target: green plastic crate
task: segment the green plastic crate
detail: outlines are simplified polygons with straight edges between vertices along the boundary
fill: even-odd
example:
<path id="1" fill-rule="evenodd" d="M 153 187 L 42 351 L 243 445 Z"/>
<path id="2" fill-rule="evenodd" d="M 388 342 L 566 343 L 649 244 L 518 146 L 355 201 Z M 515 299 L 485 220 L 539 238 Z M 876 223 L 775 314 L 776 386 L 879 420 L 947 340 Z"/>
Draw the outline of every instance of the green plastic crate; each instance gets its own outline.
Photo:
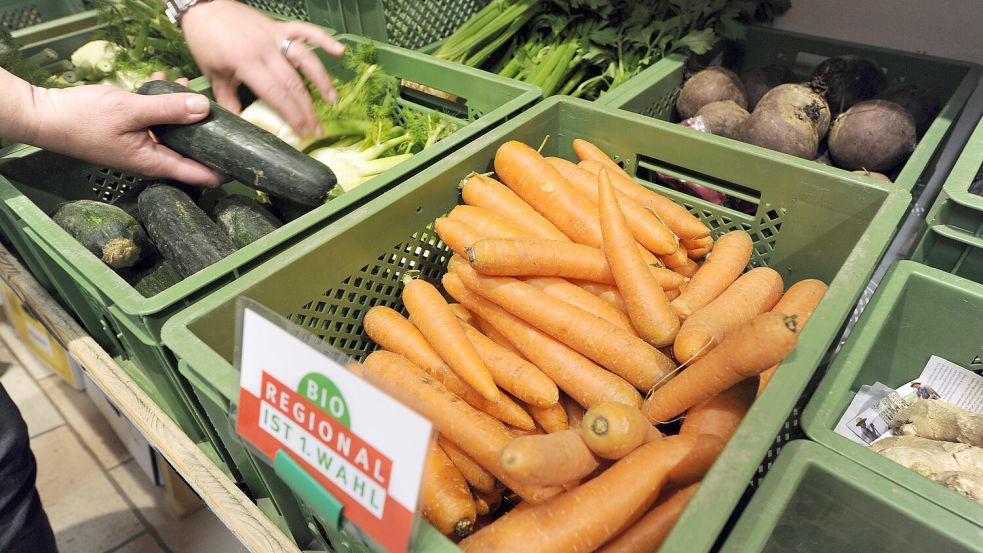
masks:
<path id="1" fill-rule="evenodd" d="M 968 190 L 976 177 L 983 178 L 983 120 L 981 120 L 967 143 L 948 176 L 940 194 L 926 218 L 926 224 L 943 224 L 966 232 L 976 237 L 983 237 L 983 196 L 973 194 Z"/>
<path id="2" fill-rule="evenodd" d="M 746 39 L 734 56 L 736 62 L 728 65 L 740 71 L 771 63 L 784 63 L 790 65 L 797 76 L 805 79 L 817 64 L 827 57 L 844 54 L 866 55 L 885 68 L 888 82 L 910 82 L 934 93 L 944 104 L 937 118 L 920 141 L 914 152 L 894 179 L 898 186 L 917 195 L 927 182 L 950 131 L 980 79 L 982 69 L 975 64 L 760 27 L 749 27 Z M 674 123 L 680 121 L 675 109 L 675 102 L 687 73 L 687 58 L 675 54 L 660 61 L 599 100 L 602 104 L 627 110 Z M 843 170 L 755 146 L 760 151 L 778 157 L 784 164 L 817 169 L 831 175 L 861 180 L 866 178 Z M 714 137 L 721 143 L 733 142 L 728 138 Z"/>
<path id="3" fill-rule="evenodd" d="M 86 7 L 80 0 L 45 0 L 41 1 L 31 0 L 1 0 L 0 5 L 0 28 L 13 31 L 49 22 L 84 11 Z"/>
<path id="4" fill-rule="evenodd" d="M 911 256 L 912 260 L 979 283 L 983 283 L 983 236 L 971 234 L 948 225 L 937 224 L 926 227 L 916 248 Z"/>
<path id="5" fill-rule="evenodd" d="M 943 551 L 949 553 L 983 552 L 983 528 L 956 517 L 914 493 L 896 486 L 888 480 L 850 460 L 811 442 L 798 440 L 786 446 L 720 551 L 724 553 L 838 553 L 842 552 L 893 553 L 904 551 Z"/>
<path id="6" fill-rule="evenodd" d="M 357 34 L 409 49 L 420 50 L 448 37 L 473 15 L 488 4 L 491 0 L 426 0 L 411 2 L 400 0 L 328 0 L 310 5 L 311 13 L 316 15 L 317 20 L 342 32 Z"/>
<path id="7" fill-rule="evenodd" d="M 683 203 L 712 228 L 715 235 L 741 227 L 750 232 L 755 242 L 754 265 L 767 264 L 779 270 L 789 282 L 816 277 L 832 284 L 828 294 L 800 339 L 799 345 L 746 418 L 670 539 L 675 550 L 704 551 L 711 547 L 744 493 L 766 472 L 774 451 L 797 433 L 799 411 L 809 383 L 888 244 L 911 196 L 905 191 L 846 179 L 809 168 L 789 167 L 773 157 L 735 143 L 721 144 L 703 135 L 583 101 L 554 96 L 441 161 L 404 184 L 356 210 L 170 320 L 163 331 L 165 344 L 174 351 L 199 395 L 233 413 L 238 399 L 238 374 L 232 366 L 236 297 L 247 296 L 296 322 L 340 350 L 360 358 L 375 347 L 362 333 L 361 320 L 369 306 L 383 304 L 399 307 L 399 276 L 408 269 L 420 270 L 424 278 L 434 281 L 444 272 L 448 253 L 428 227 L 459 202 L 457 183 L 470 172 L 490 170 L 496 148 L 510 138 L 538 146 L 548 134 L 543 154 L 574 159 L 571 140 L 583 136 L 617 157 L 646 184 Z M 733 187 L 757 203 L 755 215 L 747 215 L 663 188 L 643 179 L 651 170 L 712 181 L 722 188 Z"/>
<path id="8" fill-rule="evenodd" d="M 842 350 L 834 360 L 803 415 L 803 425 L 810 438 L 880 474 L 898 486 L 908 489 L 983 529 L 983 506 L 911 471 L 833 432 L 836 424 L 860 387 L 879 381 L 891 387 L 897 387 L 917 377 L 931 356 L 936 355 L 969 369 L 979 369 L 983 349 L 977 339 L 983 331 L 983 285 L 910 261 L 901 261 L 894 265 L 880 284 Z"/>

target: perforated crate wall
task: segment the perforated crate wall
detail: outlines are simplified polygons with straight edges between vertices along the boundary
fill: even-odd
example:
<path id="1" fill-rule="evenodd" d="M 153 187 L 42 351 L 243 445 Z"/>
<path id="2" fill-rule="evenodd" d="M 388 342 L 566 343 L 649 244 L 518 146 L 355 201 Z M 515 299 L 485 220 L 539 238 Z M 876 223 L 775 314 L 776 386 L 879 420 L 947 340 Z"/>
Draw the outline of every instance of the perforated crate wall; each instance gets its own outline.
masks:
<path id="1" fill-rule="evenodd" d="M 389 43 L 406 48 L 416 50 L 449 36 L 474 14 L 488 4 L 490 0 L 429 0 L 412 2 L 403 0 L 383 0 L 383 8 Z"/>
<path id="2" fill-rule="evenodd" d="M 0 2 L 0 28 L 11 31 L 15 31 L 63 17 L 78 13 L 86 9 L 86 5 L 80 0 L 21 0 L 12 2 L 8 0 Z"/>
<path id="3" fill-rule="evenodd" d="M 305 21 L 309 21 L 309 16 L 305 0 L 244 0 L 244 3 L 253 7 L 287 19 L 291 19 Z"/>

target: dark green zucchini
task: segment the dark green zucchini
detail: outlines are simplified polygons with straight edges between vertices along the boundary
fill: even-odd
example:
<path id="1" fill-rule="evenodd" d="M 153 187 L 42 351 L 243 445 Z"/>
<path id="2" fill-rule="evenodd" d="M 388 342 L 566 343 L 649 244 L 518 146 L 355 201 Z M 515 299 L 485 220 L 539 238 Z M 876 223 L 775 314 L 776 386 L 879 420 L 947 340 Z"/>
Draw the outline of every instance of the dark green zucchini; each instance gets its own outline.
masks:
<path id="1" fill-rule="evenodd" d="M 278 229 L 282 224 L 274 215 L 256 200 L 239 195 L 231 195 L 217 201 L 212 211 L 213 217 L 220 227 L 225 231 L 236 247 L 241 248 Z"/>
<path id="2" fill-rule="evenodd" d="M 328 198 L 328 193 L 336 185 L 336 177 L 327 166 L 295 149 L 272 134 L 246 121 L 211 101 L 211 113 L 202 121 L 187 125 L 159 125 L 151 128 L 160 142 L 174 150 L 246 185 L 269 194 L 289 198 L 296 202 L 312 207 L 322 205 Z M 140 94 L 153 95 L 194 91 L 175 83 L 167 81 L 149 81 L 137 89 Z"/>
<path id="3" fill-rule="evenodd" d="M 148 240 L 147 234 L 136 219 L 123 210 L 113 205 L 91 200 L 78 200 L 61 205 L 52 217 L 55 222 L 107 265 L 115 270 L 120 270 L 136 265 L 142 257 L 153 249 Z"/>
<path id="4" fill-rule="evenodd" d="M 217 262 L 235 251 L 235 246 L 225 234 L 184 192 L 168 185 L 155 185 L 147 188 L 138 198 L 140 215 L 151 239 L 161 254 L 182 276 L 187 277 Z"/>
<path id="5" fill-rule="evenodd" d="M 172 264 L 166 261 L 163 261 L 138 275 L 133 282 L 133 287 L 145 297 L 152 297 L 178 283 L 184 278 L 179 274 Z"/>
<path id="6" fill-rule="evenodd" d="M 139 221 L 141 221 L 138 206 L 138 197 L 149 185 L 165 184 L 176 188 L 186 193 L 193 201 L 197 202 L 201 195 L 202 191 L 202 187 L 188 185 L 172 181 L 138 181 L 110 203 L 122 209 Z"/>

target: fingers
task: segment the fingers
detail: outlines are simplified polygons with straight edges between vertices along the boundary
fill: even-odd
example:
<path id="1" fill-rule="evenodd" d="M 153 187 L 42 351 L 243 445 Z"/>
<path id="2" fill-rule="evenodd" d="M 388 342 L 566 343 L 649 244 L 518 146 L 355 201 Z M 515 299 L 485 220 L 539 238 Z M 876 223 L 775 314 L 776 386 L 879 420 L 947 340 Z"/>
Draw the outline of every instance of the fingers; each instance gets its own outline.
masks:
<path id="1" fill-rule="evenodd" d="M 150 160 L 148 166 L 140 171 L 150 177 L 168 178 L 189 184 L 208 187 L 216 187 L 228 180 L 226 177 L 195 161 L 184 157 L 170 149 L 155 143 L 150 146 Z"/>
<path id="2" fill-rule="evenodd" d="M 241 104 L 237 95 L 238 83 L 230 79 L 216 78 L 211 81 L 213 94 L 217 103 L 233 113 L 238 114 L 241 112 Z"/>
<path id="3" fill-rule="evenodd" d="M 207 97 L 199 94 L 181 93 L 148 96 L 136 95 L 129 95 L 128 116 L 137 129 L 160 124 L 188 124 L 196 122 L 206 117 L 210 109 L 210 103 Z"/>
<path id="4" fill-rule="evenodd" d="M 345 53 L 345 46 L 318 26 L 309 23 L 296 21 L 282 23 L 285 36 L 310 43 L 316 45 L 330 55 L 338 57 Z"/>
<path id="5" fill-rule="evenodd" d="M 292 46 L 287 53 L 287 59 L 305 75 L 315 86 L 323 98 L 330 102 L 335 102 L 337 99 L 337 93 L 332 83 L 332 81 L 319 57 L 302 43 L 299 43 Z"/>
<path id="6" fill-rule="evenodd" d="M 156 71 L 151 74 L 150 80 L 167 80 L 166 74 L 162 71 Z M 186 87 L 190 87 L 190 82 L 188 78 L 181 77 L 174 80 L 176 83 Z"/>
<path id="7" fill-rule="evenodd" d="M 283 56 L 277 56 L 267 61 L 263 70 L 251 72 L 247 75 L 243 75 L 243 82 L 282 116 L 292 129 L 302 136 L 317 136 L 321 132 L 314 112 L 311 96 L 295 70 Z"/>

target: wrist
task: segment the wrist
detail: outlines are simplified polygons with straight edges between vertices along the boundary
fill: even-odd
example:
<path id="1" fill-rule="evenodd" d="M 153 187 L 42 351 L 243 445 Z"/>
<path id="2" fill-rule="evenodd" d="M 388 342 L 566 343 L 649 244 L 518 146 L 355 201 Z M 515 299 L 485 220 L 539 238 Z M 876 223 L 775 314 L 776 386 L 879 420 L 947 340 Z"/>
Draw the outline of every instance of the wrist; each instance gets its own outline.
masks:
<path id="1" fill-rule="evenodd" d="M 207 12 L 213 11 L 208 5 L 222 3 L 233 0 L 198 0 L 194 4 L 186 9 L 181 15 L 179 25 L 182 31 L 187 31 L 189 26 L 194 26 L 196 21 L 206 19 L 208 16 Z"/>
<path id="2" fill-rule="evenodd" d="M 5 101 L 0 108 L 0 128 L 3 132 L 4 137 L 10 141 L 34 144 L 40 132 L 40 111 L 38 107 L 38 95 L 44 93 L 43 89 L 37 88 L 18 78 L 0 71 L 0 85 L 5 91 L 4 96 L 13 99 L 9 102 Z"/>

